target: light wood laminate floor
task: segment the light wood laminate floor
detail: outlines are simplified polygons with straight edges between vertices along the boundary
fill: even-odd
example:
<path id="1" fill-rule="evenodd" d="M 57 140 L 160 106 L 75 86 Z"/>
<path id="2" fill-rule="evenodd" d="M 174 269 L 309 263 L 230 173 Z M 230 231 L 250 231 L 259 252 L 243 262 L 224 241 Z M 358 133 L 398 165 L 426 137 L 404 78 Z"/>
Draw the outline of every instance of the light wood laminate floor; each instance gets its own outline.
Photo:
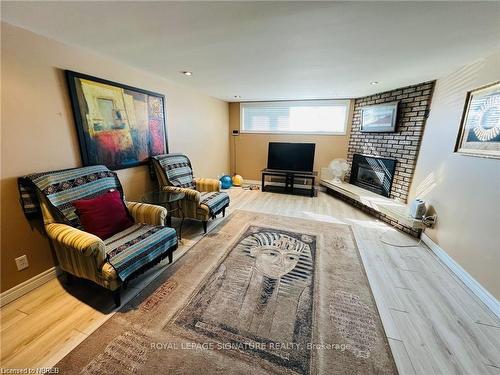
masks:
<path id="1" fill-rule="evenodd" d="M 400 373 L 405 374 L 500 374 L 500 321 L 423 245 L 401 248 L 382 244 L 380 236 L 392 243 L 409 244 L 414 240 L 322 191 L 314 198 L 250 191 L 234 188 L 229 191 L 231 198 L 229 213 L 236 209 L 242 209 L 309 219 L 350 224 L 353 229 L 374 296 Z M 82 282 L 67 286 L 55 279 L 1 308 L 1 366 L 5 368 L 19 368 L 52 366 L 113 315 L 113 304 L 109 295 L 102 293 L 100 289 Z M 123 304 L 148 284 L 168 265 L 163 262 L 129 284 L 122 298 Z M 201 238 L 202 231 L 200 222 L 185 222 L 183 240 L 175 260 Z M 209 228 L 220 223 L 221 218 L 209 224 Z"/>

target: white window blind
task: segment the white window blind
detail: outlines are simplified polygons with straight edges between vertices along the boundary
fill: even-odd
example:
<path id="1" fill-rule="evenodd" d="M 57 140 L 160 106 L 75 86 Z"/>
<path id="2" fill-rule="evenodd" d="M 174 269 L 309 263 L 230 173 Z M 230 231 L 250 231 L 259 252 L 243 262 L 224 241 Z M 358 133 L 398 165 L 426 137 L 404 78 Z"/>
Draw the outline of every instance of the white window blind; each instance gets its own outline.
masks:
<path id="1" fill-rule="evenodd" d="M 279 133 L 320 134 L 345 134 L 350 101 L 346 100 L 307 100 L 303 101 L 289 101 L 263 102 L 241 103 L 240 114 L 240 131 L 243 133 Z"/>

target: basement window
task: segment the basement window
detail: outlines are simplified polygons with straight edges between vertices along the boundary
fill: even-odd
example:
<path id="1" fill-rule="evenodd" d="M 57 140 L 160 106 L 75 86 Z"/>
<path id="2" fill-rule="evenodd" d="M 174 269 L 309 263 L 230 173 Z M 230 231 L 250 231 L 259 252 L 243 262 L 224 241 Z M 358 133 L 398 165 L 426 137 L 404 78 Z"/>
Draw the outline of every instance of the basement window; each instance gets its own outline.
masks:
<path id="1" fill-rule="evenodd" d="M 248 102 L 240 104 L 240 129 L 241 133 L 265 133 L 288 134 L 325 134 L 342 135 L 346 134 L 347 123 L 350 103 L 350 100 L 304 100 L 301 101 Z"/>

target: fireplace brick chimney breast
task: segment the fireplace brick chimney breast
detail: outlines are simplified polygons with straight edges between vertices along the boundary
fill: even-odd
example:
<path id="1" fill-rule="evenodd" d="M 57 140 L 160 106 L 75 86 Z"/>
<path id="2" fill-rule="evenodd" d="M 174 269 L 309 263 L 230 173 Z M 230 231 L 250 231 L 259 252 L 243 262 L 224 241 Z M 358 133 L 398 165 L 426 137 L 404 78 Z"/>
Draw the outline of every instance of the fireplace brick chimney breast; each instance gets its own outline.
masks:
<path id="1" fill-rule="evenodd" d="M 429 112 L 435 80 L 361 98 L 355 99 L 347 160 L 352 168 L 353 154 L 360 154 L 397 159 L 390 197 L 403 202 L 407 202 L 409 190 L 415 167 L 427 116 Z M 395 133 L 364 133 L 360 132 L 361 118 L 361 108 L 370 105 L 393 102 L 399 101 L 396 129 Z M 346 182 L 350 180 L 350 170 L 345 178 Z"/>

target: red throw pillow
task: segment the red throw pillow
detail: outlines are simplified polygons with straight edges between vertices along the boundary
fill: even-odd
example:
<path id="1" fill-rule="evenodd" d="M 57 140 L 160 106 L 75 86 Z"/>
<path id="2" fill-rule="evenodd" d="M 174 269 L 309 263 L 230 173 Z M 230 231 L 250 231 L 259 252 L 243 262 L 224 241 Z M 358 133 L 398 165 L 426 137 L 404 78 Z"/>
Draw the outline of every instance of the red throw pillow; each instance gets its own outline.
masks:
<path id="1" fill-rule="evenodd" d="M 122 231 L 135 224 L 128 212 L 122 199 L 119 191 L 114 190 L 106 193 L 95 198 L 78 200 L 73 202 L 76 212 L 85 231 L 93 234 L 104 240 L 112 236 L 117 233 Z"/>

